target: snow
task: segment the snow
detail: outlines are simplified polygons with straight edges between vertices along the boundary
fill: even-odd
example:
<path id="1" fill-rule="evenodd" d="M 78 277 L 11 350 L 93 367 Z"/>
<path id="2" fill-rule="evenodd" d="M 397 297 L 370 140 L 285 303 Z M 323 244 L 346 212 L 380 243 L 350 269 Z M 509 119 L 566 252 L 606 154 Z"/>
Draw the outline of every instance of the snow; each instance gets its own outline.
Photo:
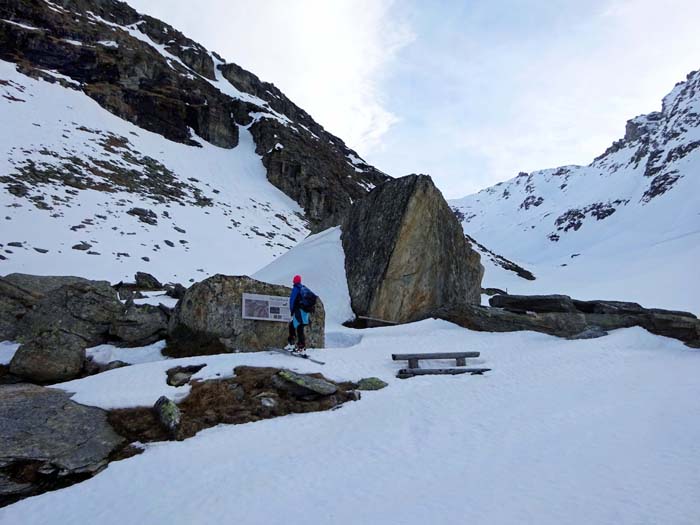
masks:
<path id="1" fill-rule="evenodd" d="M 0 365 L 7 365 L 9 364 L 20 345 L 21 344 L 9 341 L 0 341 Z"/>
<path id="2" fill-rule="evenodd" d="M 183 200 L 193 201 L 195 189 L 214 203 L 207 207 L 158 201 L 142 193 L 127 192 L 116 186 L 113 192 L 85 189 L 72 196 L 70 186 L 49 180 L 30 186 L 30 196 L 43 197 L 52 210 L 39 209 L 26 198 L 17 197 L 3 188 L 0 194 L 0 246 L 0 252 L 7 260 L 0 259 L 0 275 L 15 272 L 45 275 L 77 274 L 86 277 L 113 281 L 131 280 L 136 271 L 147 271 L 163 281 L 188 283 L 190 279 L 201 280 L 215 273 L 248 274 L 268 263 L 308 234 L 300 206 L 266 180 L 266 172 L 249 131 L 240 127 L 239 145 L 233 149 L 220 148 L 207 143 L 194 147 L 172 142 L 135 126 L 111 114 L 81 92 L 21 75 L 11 63 L 0 61 L 0 78 L 9 83 L 0 87 L 0 113 L 14 124 L 0 129 L 0 174 L 10 175 L 29 162 L 62 170 L 63 159 L 77 157 L 97 170 L 89 177 L 100 183 L 98 161 L 135 170 L 146 181 L 148 177 L 143 165 L 129 164 L 125 151 L 138 157 L 148 156 L 172 172 L 176 182 L 188 184 Z M 132 206 L 152 210 L 157 215 L 158 225 L 149 225 L 126 213 Z M 109 150 L 101 144 L 121 139 L 128 140 L 126 148 Z M 96 255 L 70 248 L 81 242 L 88 242 Z M 23 248 L 9 248 L 6 244 L 15 241 L 25 242 Z M 45 255 L 34 248 L 49 250 Z"/>
<path id="3" fill-rule="evenodd" d="M 24 29 L 36 31 L 44 31 L 43 29 L 28 25 L 4 19 L 0 19 L 0 22 L 2 22 L 19 27 Z"/>
<path id="4" fill-rule="evenodd" d="M 342 232 L 338 226 L 308 237 L 299 244 L 273 261 L 268 265 L 251 276 L 255 279 L 276 284 L 291 286 L 293 275 L 302 275 L 303 283 L 316 293 L 324 303 L 327 327 L 338 325 L 354 317 L 350 304 L 350 298 L 345 271 L 345 257 L 340 237 Z"/>
<path id="5" fill-rule="evenodd" d="M 117 347 L 113 345 L 105 344 L 86 349 L 86 357 L 90 357 L 94 362 L 104 364 L 114 361 L 120 361 L 131 364 L 139 364 L 163 360 L 166 359 L 161 352 L 166 345 L 166 341 L 162 340 L 147 346 L 142 347 L 126 348 Z"/>
<path id="6" fill-rule="evenodd" d="M 98 44 L 103 46 L 106 47 L 110 47 L 115 48 L 119 47 L 118 43 L 114 41 L 102 40 L 103 41 L 98 41 Z"/>
<path id="7" fill-rule="evenodd" d="M 143 455 L 114 463 L 96 477 L 65 489 L 30 498 L 0 510 L 0 521 L 10 523 L 64 523 L 95 520 L 105 524 L 218 522 L 232 519 L 241 523 L 277 523 L 282 515 L 287 522 L 382 523 L 419 524 L 429 522 L 490 524 L 497 523 L 578 524 L 601 523 L 666 523 L 695 525 L 700 517 L 697 494 L 700 489 L 700 413 L 699 352 L 637 328 L 616 331 L 603 339 L 570 341 L 533 333 L 488 334 L 471 332 L 442 321 L 428 320 L 410 325 L 365 330 L 358 345 L 314 352 L 328 363 L 322 367 L 294 357 L 268 353 L 207 356 L 135 365 L 60 385 L 63 389 L 77 391 L 76 400 L 101 406 L 129 406 L 153 403 L 162 393 L 181 400 L 188 388 L 165 385 L 165 370 L 177 364 L 209 364 L 197 375 L 225 377 L 239 364 L 292 367 L 303 372 L 320 371 L 334 379 L 357 379 L 375 374 L 389 383 L 388 389 L 363 393 L 362 400 L 329 412 L 289 416 L 245 425 L 214 427 L 186 441 L 147 445 Z M 466 349 L 481 351 L 483 356 L 473 362 L 494 369 L 485 376 L 423 377 L 400 381 L 393 376 L 401 364 L 391 361 L 390 353 L 427 347 L 435 351 Z"/>
<path id="8" fill-rule="evenodd" d="M 162 292 L 159 291 L 155 292 L 140 292 L 146 297 L 139 299 L 134 299 L 134 303 L 138 305 L 144 304 L 148 304 L 152 305 L 157 306 L 161 304 L 169 308 L 173 308 L 177 305 L 178 300 L 169 296 Z"/>

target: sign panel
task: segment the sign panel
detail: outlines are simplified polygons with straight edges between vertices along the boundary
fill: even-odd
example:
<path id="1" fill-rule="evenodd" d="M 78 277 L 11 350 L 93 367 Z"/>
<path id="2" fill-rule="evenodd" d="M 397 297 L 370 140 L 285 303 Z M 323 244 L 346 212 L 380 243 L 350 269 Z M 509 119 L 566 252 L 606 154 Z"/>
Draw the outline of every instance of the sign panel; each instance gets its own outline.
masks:
<path id="1" fill-rule="evenodd" d="M 272 296 L 247 293 L 242 293 L 242 315 L 243 319 L 286 322 L 291 321 L 291 316 L 289 312 L 289 297 Z"/>

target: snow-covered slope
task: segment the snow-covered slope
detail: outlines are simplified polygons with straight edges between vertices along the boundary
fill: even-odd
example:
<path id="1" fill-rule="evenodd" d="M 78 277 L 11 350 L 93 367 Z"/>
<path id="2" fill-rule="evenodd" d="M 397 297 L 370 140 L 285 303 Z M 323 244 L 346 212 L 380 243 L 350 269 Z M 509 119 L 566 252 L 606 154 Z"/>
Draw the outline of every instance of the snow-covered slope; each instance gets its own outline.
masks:
<path id="1" fill-rule="evenodd" d="M 693 72 L 664 99 L 661 111 L 637 117 L 628 122 L 626 135 L 588 166 L 570 166 L 521 174 L 512 179 L 450 203 L 462 215 L 464 231 L 496 252 L 516 261 L 533 272 L 538 280 L 526 281 L 488 265 L 484 284 L 524 293 L 547 292 L 569 293 L 584 298 L 616 298 L 639 301 L 647 305 L 694 310 L 700 310 L 700 283 L 694 266 L 700 258 L 700 80 L 700 72 Z"/>
<path id="2" fill-rule="evenodd" d="M 5 188 L 0 193 L 2 213 L 0 235 L 0 273 L 71 274 L 116 281 L 132 277 L 136 270 L 148 271 L 162 279 L 184 282 L 218 272 L 231 273 L 250 273 L 304 238 L 308 232 L 301 207 L 267 181 L 263 165 L 247 129 L 240 127 L 240 144 L 234 149 L 223 149 L 200 140 L 201 147 L 187 146 L 144 130 L 113 115 L 84 94 L 43 80 L 32 79 L 16 71 L 15 64 L 0 61 L 0 112 L 4 124 L 0 128 L 0 180 Z"/>

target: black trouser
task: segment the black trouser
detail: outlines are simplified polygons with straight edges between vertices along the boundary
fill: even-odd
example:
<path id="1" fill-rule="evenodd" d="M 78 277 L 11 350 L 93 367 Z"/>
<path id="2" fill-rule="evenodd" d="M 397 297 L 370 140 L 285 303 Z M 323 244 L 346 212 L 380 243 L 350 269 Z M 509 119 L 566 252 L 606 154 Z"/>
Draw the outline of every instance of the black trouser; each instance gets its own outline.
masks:
<path id="1" fill-rule="evenodd" d="M 288 342 L 293 345 L 296 339 L 298 346 L 305 347 L 305 340 L 304 327 L 300 310 L 296 310 L 294 313 L 294 318 L 296 318 L 298 325 L 295 330 L 294 324 L 294 320 L 289 322 L 289 335 Z"/>

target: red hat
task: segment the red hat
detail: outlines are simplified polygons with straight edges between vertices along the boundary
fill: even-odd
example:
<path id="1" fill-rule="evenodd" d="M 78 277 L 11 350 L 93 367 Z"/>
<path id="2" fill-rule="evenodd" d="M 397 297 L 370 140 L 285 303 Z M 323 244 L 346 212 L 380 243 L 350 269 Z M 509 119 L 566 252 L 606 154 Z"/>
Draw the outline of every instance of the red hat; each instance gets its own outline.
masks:
<path id="1" fill-rule="evenodd" d="M 300 275 L 295 275 L 293 278 L 293 284 L 300 284 L 302 281 L 302 279 Z"/>

